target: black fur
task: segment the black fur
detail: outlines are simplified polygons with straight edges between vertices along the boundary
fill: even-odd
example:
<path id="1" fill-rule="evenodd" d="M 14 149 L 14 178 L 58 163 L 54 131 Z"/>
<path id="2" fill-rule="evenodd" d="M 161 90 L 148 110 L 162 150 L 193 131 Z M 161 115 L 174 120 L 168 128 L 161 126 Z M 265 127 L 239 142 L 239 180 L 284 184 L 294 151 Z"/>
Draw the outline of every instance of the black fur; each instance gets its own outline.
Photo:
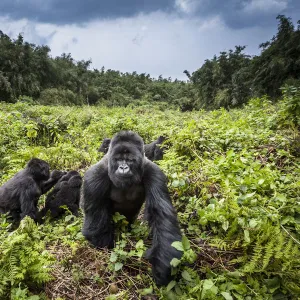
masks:
<path id="1" fill-rule="evenodd" d="M 109 145 L 110 145 L 111 139 L 107 138 L 104 138 L 104 139 L 98 150 L 98 152 L 103 152 L 105 155 L 108 151 Z"/>
<path id="2" fill-rule="evenodd" d="M 12 178 L 0 187 L 0 213 L 5 213 L 9 212 L 14 222 L 18 223 L 23 218 L 27 215 L 36 220 L 37 214 L 37 205 L 39 197 L 51 189 L 62 176 L 65 172 L 54 170 L 50 177 L 49 164 L 41 159 L 32 158 L 24 169 L 20 171 Z"/>
<path id="3" fill-rule="evenodd" d="M 80 175 L 77 171 L 70 171 L 61 178 L 55 186 L 53 190 L 48 194 L 45 203 L 45 207 L 39 212 L 38 216 L 38 220 L 41 224 L 42 218 L 46 215 L 49 210 L 52 218 L 57 218 L 63 215 L 65 211 L 61 206 L 66 205 L 71 212 L 78 217 L 79 202 L 80 198 L 80 190 L 82 183 L 82 179 Z"/>
<path id="4" fill-rule="evenodd" d="M 166 139 L 164 136 L 160 136 L 157 140 L 154 141 L 149 144 L 145 144 L 144 148 L 145 154 L 146 157 L 152 161 L 156 161 L 164 159 L 163 158 L 164 148 L 160 146 Z M 108 151 L 109 147 L 111 140 L 112 139 L 106 138 L 105 138 L 102 143 L 98 150 L 99 152 L 103 152 L 105 155 Z"/>
<path id="5" fill-rule="evenodd" d="M 164 159 L 163 158 L 164 149 L 160 146 L 159 145 L 164 142 L 166 138 L 162 136 L 161 135 L 158 139 L 149 144 L 146 144 L 145 147 L 145 156 L 152 161 L 156 161 Z"/>
<path id="6" fill-rule="evenodd" d="M 100 248 L 105 247 L 113 248 L 114 242 L 114 228 L 112 220 L 112 215 L 116 212 L 125 215 L 130 222 L 134 221 L 140 210 L 142 205 L 146 200 L 145 215 L 151 228 L 153 239 L 153 246 L 148 250 L 147 256 L 153 267 L 153 275 L 155 280 L 158 285 L 166 285 L 171 279 L 171 267 L 170 262 L 174 257 L 180 258 L 182 253 L 171 246 L 172 242 L 181 240 L 181 235 L 175 211 L 172 205 L 167 186 L 166 177 L 156 164 L 144 157 L 144 143 L 140 136 L 133 132 L 129 131 L 122 131 L 115 135 L 111 142 L 108 153 L 103 157 L 101 161 L 91 167 L 85 174 L 83 187 L 84 209 L 85 216 L 83 228 L 83 235 L 95 246 Z"/>

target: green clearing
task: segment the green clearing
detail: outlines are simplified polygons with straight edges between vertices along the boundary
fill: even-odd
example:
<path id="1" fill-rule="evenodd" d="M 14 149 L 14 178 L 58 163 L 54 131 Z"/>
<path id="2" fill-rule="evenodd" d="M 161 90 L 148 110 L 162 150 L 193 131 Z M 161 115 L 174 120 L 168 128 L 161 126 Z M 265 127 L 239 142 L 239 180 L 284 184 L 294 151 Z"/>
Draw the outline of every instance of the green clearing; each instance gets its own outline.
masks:
<path id="1" fill-rule="evenodd" d="M 162 134 L 168 136 L 167 151 L 163 160 L 158 163 L 169 179 L 169 188 L 185 238 L 174 246 L 184 249 L 182 261 L 173 261 L 177 279 L 164 288 L 158 289 L 152 280 L 150 264 L 143 258 L 143 253 L 150 244 L 148 229 L 141 215 L 130 232 L 126 228 L 127 222 L 120 214 L 114 217 L 118 230 L 118 241 L 113 251 L 97 251 L 89 246 L 81 234 L 82 216 L 78 218 L 68 214 L 61 220 L 36 226 L 30 218 L 24 219 L 18 229 L 12 233 L 5 216 L 0 216 L 0 299 L 116 299 L 288 299 L 297 299 L 300 295 L 300 153 L 298 102 L 295 98 L 287 98 L 274 106 L 265 98 L 252 99 L 243 109 L 183 112 L 152 106 L 143 106 L 136 108 L 37 106 L 19 102 L 15 104 L 0 103 L 0 183 L 4 183 L 23 167 L 32 156 L 47 160 L 53 169 L 77 169 L 83 176 L 86 169 L 102 157 L 96 150 L 104 137 L 110 137 L 119 130 L 128 129 L 138 132 L 147 143 Z M 45 197 L 39 199 L 42 206 Z"/>

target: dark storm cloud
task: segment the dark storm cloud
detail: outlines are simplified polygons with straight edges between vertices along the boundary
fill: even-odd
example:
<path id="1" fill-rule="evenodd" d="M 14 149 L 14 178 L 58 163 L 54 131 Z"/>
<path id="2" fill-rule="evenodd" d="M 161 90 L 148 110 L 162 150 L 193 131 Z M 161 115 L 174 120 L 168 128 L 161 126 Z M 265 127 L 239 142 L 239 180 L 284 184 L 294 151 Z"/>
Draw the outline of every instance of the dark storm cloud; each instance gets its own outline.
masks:
<path id="1" fill-rule="evenodd" d="M 43 0 L 0 0 L 0 16 L 6 16 L 11 19 L 18 20 L 23 18 L 41 23 L 64 24 L 77 24 L 86 23 L 93 20 L 104 19 L 114 19 L 120 17 L 131 17 L 141 13 L 145 14 L 157 11 L 176 14 L 183 18 L 197 18 L 204 20 L 217 16 L 229 27 L 234 29 L 247 28 L 257 26 L 274 26 L 276 23 L 275 17 L 279 14 L 284 14 L 293 18 L 297 18 L 300 12 L 300 0 L 193 0 Z"/>
<path id="2" fill-rule="evenodd" d="M 142 12 L 147 13 L 159 10 L 166 11 L 173 7 L 174 0 L 0 0 L 0 15 L 9 17 L 16 20 L 24 18 L 34 21 L 46 23 L 61 24 L 66 24 L 87 22 L 93 20 L 106 18 L 129 17 Z"/>
<path id="3" fill-rule="evenodd" d="M 215 0 L 176 0 L 176 6 L 183 15 L 186 15 L 208 19 L 214 16 L 219 16 L 224 23 L 231 28 L 237 29 L 258 26 L 269 26 L 273 27 L 276 22 L 276 16 L 279 14 L 284 14 L 298 20 L 300 11 L 300 0 L 229 0 L 225 1 Z"/>

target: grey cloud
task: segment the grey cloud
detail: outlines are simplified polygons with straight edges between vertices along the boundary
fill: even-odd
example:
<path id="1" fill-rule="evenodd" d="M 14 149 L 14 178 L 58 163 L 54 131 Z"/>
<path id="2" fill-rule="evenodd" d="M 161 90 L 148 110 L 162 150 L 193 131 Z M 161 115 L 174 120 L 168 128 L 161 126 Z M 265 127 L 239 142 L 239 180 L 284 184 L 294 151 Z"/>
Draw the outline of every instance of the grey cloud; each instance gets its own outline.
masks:
<path id="1" fill-rule="evenodd" d="M 90 23 L 85 27 L 70 25 L 61 27 L 49 42 L 53 55 L 58 55 L 64 51 L 69 51 L 76 60 L 92 58 L 92 66 L 99 69 L 103 66 L 125 72 L 131 72 L 136 71 L 140 73 L 146 72 L 156 77 L 161 74 L 165 77 L 187 79 L 182 70 L 186 69 L 193 71 L 200 67 L 206 58 L 210 58 L 221 51 L 230 49 L 237 45 L 248 45 L 247 50 L 248 54 L 259 54 L 258 44 L 273 36 L 269 29 L 250 28 L 239 31 L 228 28 L 217 17 L 211 21 L 199 23 L 196 19 L 186 20 L 163 13 L 155 13 L 146 15 L 140 15 L 133 18 L 97 21 Z M 77 44 L 69 43 L 75 35 L 79 39 Z M 88 48 L 84 45 L 94 45 Z"/>
<path id="2" fill-rule="evenodd" d="M 229 0 L 225 1 L 215 0 L 176 0 L 175 5 L 177 9 L 183 16 L 198 17 L 208 19 L 214 16 L 219 16 L 229 28 L 237 29 L 260 26 L 261 27 L 265 26 L 272 27 L 276 24 L 276 16 L 279 14 L 283 14 L 297 18 L 297 13 L 299 16 L 300 10 L 300 0 Z"/>
<path id="3" fill-rule="evenodd" d="M 93 20 L 106 18 L 129 17 L 137 14 L 141 12 L 147 13 L 159 10 L 166 11 L 173 7 L 173 0 L 91 0 L 26 0 L 1 0 L 0 5 L 0 15 L 8 17 L 15 20 L 26 18 L 33 21 L 56 24 L 61 24 L 84 23 Z"/>
<path id="4" fill-rule="evenodd" d="M 37 22 L 55 24 L 84 24 L 94 20 L 113 19 L 124 17 L 131 17 L 140 14 L 147 14 L 158 11 L 176 15 L 184 19 L 194 18 L 207 19 L 217 16 L 229 27 L 234 29 L 261 26 L 266 26 L 273 27 L 276 22 L 275 17 L 279 14 L 284 14 L 295 17 L 300 13 L 300 0 L 191 0 L 84 0 L 1 0 L 0 3 L 0 16 L 6 16 L 12 19 L 17 20 L 24 18 Z"/>
<path id="5" fill-rule="evenodd" d="M 97 5 L 95 1 L 72 1 L 68 0 L 61 2 L 57 0 L 28 0 L 25 5 L 25 0 L 1 0 L 0 5 L 0 29 L 15 38 L 19 32 L 23 32 L 26 41 L 50 45 L 52 57 L 67 51 L 77 60 L 92 58 L 92 66 L 99 69 L 103 66 L 125 72 L 136 71 L 140 73 L 146 72 L 154 76 L 162 75 L 168 77 L 186 79 L 183 70 L 193 71 L 200 67 L 206 59 L 210 58 L 221 51 L 231 49 L 236 45 L 246 45 L 247 54 L 254 55 L 259 53 L 258 45 L 270 39 L 276 32 L 276 22 L 275 17 L 278 9 L 283 9 L 277 13 L 284 13 L 295 21 L 299 18 L 300 2 L 293 0 L 259 0 L 245 1 L 231 0 L 227 1 L 213 0 L 181 0 L 181 7 L 179 1 L 151 0 L 121 1 L 138 5 L 130 11 L 130 5 L 121 12 L 123 6 L 119 8 L 119 12 L 109 10 L 118 2 L 115 0 L 99 13 L 99 7 L 92 13 L 91 4 Z M 1 17 L 2 12 L 6 15 L 14 15 L 14 20 L 11 16 Z M 272 5 L 274 1 L 278 2 L 276 7 Z M 144 14 L 138 10 L 147 10 Z M 81 26 L 81 22 L 85 22 L 85 26 Z M 14 4 L 14 10 L 9 4 Z M 141 3 L 146 3 L 142 8 Z"/>

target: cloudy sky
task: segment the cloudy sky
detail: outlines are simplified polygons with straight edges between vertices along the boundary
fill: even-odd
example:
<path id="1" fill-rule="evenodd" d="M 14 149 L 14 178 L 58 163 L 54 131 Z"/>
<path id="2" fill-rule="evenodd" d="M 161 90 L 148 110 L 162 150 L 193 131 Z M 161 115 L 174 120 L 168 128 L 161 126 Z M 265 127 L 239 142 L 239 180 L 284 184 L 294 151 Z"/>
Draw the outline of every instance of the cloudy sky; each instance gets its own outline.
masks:
<path id="1" fill-rule="evenodd" d="M 246 52 L 252 55 L 260 53 L 257 45 L 270 39 L 276 32 L 276 15 L 281 14 L 291 17 L 295 23 L 300 17 L 300 0 L 0 0 L 0 30 L 14 38 L 21 32 L 25 35 L 25 40 L 38 44 L 46 44 L 50 46 L 52 56 L 57 56 L 64 52 L 69 53 L 76 59 L 92 59 L 94 69 L 103 67 L 128 72 L 136 71 L 140 73 L 146 72 L 155 77 L 161 74 L 166 77 L 185 79 L 184 70 L 194 71 L 202 65 L 205 59 L 210 58 L 221 51 L 230 49 L 237 45 L 247 45 Z"/>

